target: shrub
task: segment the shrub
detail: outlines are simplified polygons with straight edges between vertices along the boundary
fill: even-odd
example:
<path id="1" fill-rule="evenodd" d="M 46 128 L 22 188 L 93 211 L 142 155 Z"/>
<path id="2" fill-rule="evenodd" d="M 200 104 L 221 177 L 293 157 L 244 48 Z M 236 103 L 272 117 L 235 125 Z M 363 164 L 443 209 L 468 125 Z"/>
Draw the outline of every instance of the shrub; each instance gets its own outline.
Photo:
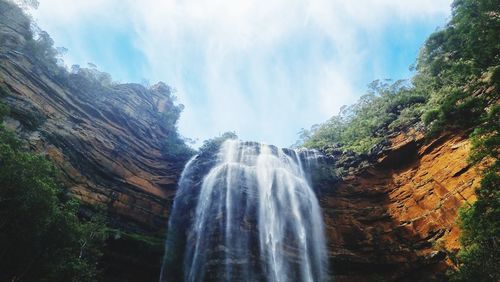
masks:
<path id="1" fill-rule="evenodd" d="M 22 150 L 22 143 L 14 134 L 0 125 L 0 250 L 0 280 L 5 281 L 93 281 L 97 279 L 97 262 L 100 256 L 100 249 L 105 235 L 102 221 L 94 219 L 87 221 L 80 220 L 77 215 L 79 205 L 73 200 L 68 200 L 56 180 L 56 170 L 52 164 L 43 157 Z"/>

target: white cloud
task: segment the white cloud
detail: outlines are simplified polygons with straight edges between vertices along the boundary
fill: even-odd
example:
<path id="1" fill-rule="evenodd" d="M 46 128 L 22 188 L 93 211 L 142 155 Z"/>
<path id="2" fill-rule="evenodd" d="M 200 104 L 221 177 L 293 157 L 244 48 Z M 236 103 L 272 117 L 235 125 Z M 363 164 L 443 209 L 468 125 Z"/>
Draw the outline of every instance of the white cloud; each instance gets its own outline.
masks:
<path id="1" fill-rule="evenodd" d="M 85 50 L 90 45 L 79 37 L 88 25 L 97 23 L 106 29 L 127 31 L 133 43 L 144 55 L 147 61 L 144 77 L 165 81 L 177 89 L 179 98 L 187 106 L 180 123 L 181 132 L 188 137 L 205 139 L 228 130 L 236 130 L 243 139 L 256 139 L 285 146 L 294 142 L 296 132 L 301 128 L 325 120 L 337 112 L 340 106 L 354 101 L 359 94 L 360 74 L 366 74 L 372 52 L 366 45 L 379 39 L 384 30 L 393 25 L 409 25 L 447 16 L 451 0 L 366 0 L 362 1 L 316 0 L 305 1 L 289 0 L 260 1 L 240 0 L 172 0 L 168 1 L 152 0 L 135 1 L 129 0 L 92 0 L 80 1 L 58 0 L 41 0 L 39 10 L 34 12 L 41 26 L 54 35 L 56 42 L 60 37 L 76 46 L 86 46 L 76 50 L 70 48 L 69 61 L 78 61 L 89 57 Z M 126 61 L 122 67 L 131 67 Z"/>

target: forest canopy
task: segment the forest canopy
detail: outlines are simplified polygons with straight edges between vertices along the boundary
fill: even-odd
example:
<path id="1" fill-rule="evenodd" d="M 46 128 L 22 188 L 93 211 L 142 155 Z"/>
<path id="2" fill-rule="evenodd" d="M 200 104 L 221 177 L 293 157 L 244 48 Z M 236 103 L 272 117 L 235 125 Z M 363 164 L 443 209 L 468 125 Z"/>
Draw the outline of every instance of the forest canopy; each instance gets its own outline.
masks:
<path id="1" fill-rule="evenodd" d="M 469 128 L 483 124 L 492 110 L 497 106 L 500 75 L 500 21 L 498 0 L 457 0 L 452 5 L 452 18 L 446 26 L 430 36 L 421 49 L 416 63 L 415 74 L 411 81 L 375 81 L 369 85 L 368 93 L 360 98 L 357 103 L 342 108 L 340 113 L 321 125 L 314 126 L 309 130 L 303 130 L 299 133 L 302 145 L 310 148 L 325 149 L 337 142 L 344 149 L 359 152 L 367 152 L 392 132 L 405 127 L 424 124 L 431 135 L 446 129 L 459 128 Z"/>

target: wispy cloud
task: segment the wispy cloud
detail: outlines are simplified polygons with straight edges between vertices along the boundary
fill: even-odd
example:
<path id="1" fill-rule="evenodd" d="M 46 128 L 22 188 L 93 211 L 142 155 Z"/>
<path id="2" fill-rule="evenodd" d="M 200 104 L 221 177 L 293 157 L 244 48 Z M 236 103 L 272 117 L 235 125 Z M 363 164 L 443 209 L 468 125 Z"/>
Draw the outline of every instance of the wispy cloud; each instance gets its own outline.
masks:
<path id="1" fill-rule="evenodd" d="M 298 130 L 324 120 L 335 114 L 342 105 L 353 102 L 362 92 L 364 85 L 373 79 L 388 75 L 407 76 L 408 72 L 404 71 L 415 52 L 405 53 L 405 49 L 417 50 L 424 37 L 449 15 L 450 0 L 370 0 L 356 1 L 322 0 L 299 1 L 293 0 L 257 1 L 241 0 L 193 0 L 175 1 L 145 0 L 141 1 L 123 0 L 93 0 L 79 1 L 57 0 L 41 0 L 40 7 L 34 14 L 41 26 L 53 34 L 57 44 L 70 48 L 67 60 L 71 63 L 84 63 L 88 61 L 105 60 L 105 70 L 125 79 L 138 79 L 145 77 L 155 80 L 163 80 L 178 90 L 177 94 L 186 107 L 179 125 L 183 135 L 203 140 L 228 130 L 234 130 L 244 139 L 251 139 L 285 146 L 293 143 Z M 124 52 L 131 60 L 115 56 L 116 48 L 124 45 L 128 46 Z M 126 34 L 126 38 L 111 44 L 105 38 L 113 38 L 117 34 Z"/>

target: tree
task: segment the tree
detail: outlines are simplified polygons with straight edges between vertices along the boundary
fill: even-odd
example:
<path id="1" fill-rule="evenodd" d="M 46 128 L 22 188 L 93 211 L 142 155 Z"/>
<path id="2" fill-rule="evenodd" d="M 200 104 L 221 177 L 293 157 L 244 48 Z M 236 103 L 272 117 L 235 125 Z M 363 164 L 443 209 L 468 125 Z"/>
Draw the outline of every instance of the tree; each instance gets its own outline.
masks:
<path id="1" fill-rule="evenodd" d="M 497 187 L 500 187 L 500 177 L 497 172 L 489 171 L 483 177 L 480 188 L 476 192 L 478 199 L 472 206 L 461 209 L 459 220 L 462 233 L 460 239 L 462 248 L 458 256 L 459 268 L 450 275 L 453 281 L 477 281 L 479 282 L 500 281 L 500 223 L 498 219 L 500 218 L 500 192 Z"/>
<path id="2" fill-rule="evenodd" d="M 460 237 L 462 248 L 458 256 L 458 269 L 450 275 L 453 281 L 500 281 L 500 220 L 500 177 L 499 172 L 500 135 L 500 107 L 496 106 L 491 109 L 480 127 L 476 128 L 472 136 L 472 148 L 470 157 L 471 163 L 478 163 L 486 159 L 491 163 L 485 170 L 480 187 L 476 190 L 477 200 L 470 206 L 466 206 L 461 209 L 459 217 L 459 222 L 462 232 Z"/>
<path id="3" fill-rule="evenodd" d="M 78 214 L 78 202 L 68 199 L 56 181 L 56 170 L 52 164 L 42 156 L 23 151 L 22 142 L 16 138 L 15 134 L 0 125 L 0 281 L 94 281 L 98 278 L 97 263 L 100 256 L 100 251 L 106 235 L 103 221 L 98 216 L 86 221 L 79 219 Z"/>

